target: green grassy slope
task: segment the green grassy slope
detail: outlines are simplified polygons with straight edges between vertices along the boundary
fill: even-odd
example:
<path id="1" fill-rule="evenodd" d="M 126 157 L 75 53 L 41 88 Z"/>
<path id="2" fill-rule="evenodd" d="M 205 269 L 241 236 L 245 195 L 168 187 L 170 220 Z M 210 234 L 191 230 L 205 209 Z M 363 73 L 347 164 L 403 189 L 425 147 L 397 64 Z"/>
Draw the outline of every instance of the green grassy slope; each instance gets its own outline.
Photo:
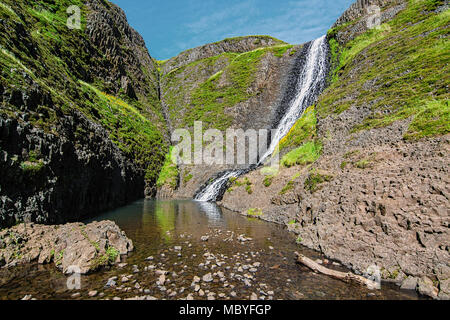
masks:
<path id="1" fill-rule="evenodd" d="M 450 10 L 439 12 L 435 10 L 445 3 L 439 0 L 410 0 L 406 9 L 401 12 L 392 20 L 376 29 L 370 30 L 345 44 L 339 44 L 336 37 L 337 33 L 352 27 L 352 22 L 339 26 L 328 33 L 333 53 L 334 68 L 332 84 L 321 97 L 317 107 L 317 115 L 321 118 L 342 113 L 352 106 L 370 106 L 371 113 L 363 122 L 353 128 L 353 132 L 387 126 L 396 121 L 411 118 L 412 122 L 404 139 L 417 139 L 425 137 L 446 134 L 450 132 L 449 86 L 450 80 L 449 64 L 450 60 L 450 45 L 448 38 L 450 19 Z"/>
<path id="2" fill-rule="evenodd" d="M 245 53 L 236 53 L 228 52 L 212 57 L 199 60 L 174 70 L 163 76 L 162 80 L 164 84 L 163 95 L 168 108 L 171 121 L 178 126 L 186 128 L 192 127 L 195 121 L 203 121 L 205 128 L 212 127 L 225 131 L 230 125 L 232 121 L 231 117 L 224 114 L 224 109 L 232 107 L 238 103 L 245 101 L 258 94 L 258 92 L 252 92 L 248 89 L 253 83 L 262 58 L 266 55 L 271 54 L 281 59 L 285 53 L 294 54 L 293 45 L 282 44 L 276 46 L 261 48 Z M 205 81 L 201 80 L 205 73 L 212 75 Z"/>
<path id="3" fill-rule="evenodd" d="M 11 97 L 18 96 L 17 100 L 11 99 L 2 102 L 1 112 L 11 118 L 18 118 L 26 114 L 27 122 L 50 133 L 58 135 L 55 125 L 62 116 L 69 114 L 74 110 L 78 110 L 91 120 L 103 126 L 109 133 L 111 140 L 130 158 L 147 171 L 148 181 L 155 183 L 167 149 L 164 139 L 165 125 L 156 89 L 157 84 L 151 82 L 151 75 L 147 75 L 143 84 L 152 94 L 131 98 L 121 90 L 115 92 L 112 85 L 103 79 L 96 76 L 94 70 L 100 66 L 104 68 L 111 64 L 110 58 L 90 41 L 86 29 L 86 18 L 88 10 L 81 0 L 52 0 L 24 1 L 0 0 L 0 14 L 3 20 L 0 29 L 2 36 L 0 40 L 0 85 Z M 82 30 L 70 30 L 66 24 L 68 16 L 66 9 L 71 5 L 76 5 L 82 8 Z M 25 93 L 31 95 L 34 87 L 45 97 L 37 103 L 24 107 L 20 97 Z M 112 6 L 109 2 L 103 1 L 106 10 Z M 143 68 L 142 72 L 145 74 L 151 72 Z M 124 46 L 120 50 L 130 50 Z"/>

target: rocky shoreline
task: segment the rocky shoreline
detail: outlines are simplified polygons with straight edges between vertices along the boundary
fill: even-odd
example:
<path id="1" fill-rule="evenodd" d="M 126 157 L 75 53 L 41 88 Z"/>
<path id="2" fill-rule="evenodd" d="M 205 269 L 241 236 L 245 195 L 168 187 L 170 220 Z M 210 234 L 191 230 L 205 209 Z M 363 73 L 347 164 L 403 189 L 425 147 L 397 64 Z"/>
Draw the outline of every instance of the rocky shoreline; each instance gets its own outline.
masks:
<path id="1" fill-rule="evenodd" d="M 450 300 L 449 291 L 449 280 L 435 281 L 426 276 L 406 276 L 399 271 L 399 275 L 394 279 L 385 273 L 382 273 L 382 282 L 394 284 L 403 290 L 409 290 L 414 291 L 423 296 L 436 300 Z M 326 257 L 325 261 L 336 260 L 332 264 L 339 266 L 341 264 L 350 269 L 358 275 L 362 273 L 350 263 L 345 263 L 337 259 L 337 257 L 332 255 L 325 255 Z M 294 234 L 299 235 L 298 231 L 294 230 L 293 224 L 288 223 L 283 225 L 285 225 L 288 231 Z M 261 216 L 257 219 L 268 222 L 274 222 L 272 218 Z M 240 212 L 236 211 L 236 213 L 240 213 L 241 215 L 254 218 L 254 216 L 248 214 L 248 212 Z M 324 262 L 322 260 L 318 260 L 320 265 Z M 315 250 L 310 246 L 306 246 L 309 248 Z M 381 271 L 386 271 L 383 267 Z"/>
<path id="2" fill-rule="evenodd" d="M 73 267 L 77 267 L 80 274 L 87 274 L 108 266 L 121 262 L 122 258 L 134 249 L 133 243 L 115 223 L 110 221 L 102 221 L 88 224 L 73 223 L 57 226 L 50 226 L 34 224 L 21 224 L 11 228 L 0 231 L 0 267 L 10 268 L 18 265 L 35 262 L 41 264 L 48 264 L 53 263 L 61 271 L 66 274 L 74 272 Z"/>

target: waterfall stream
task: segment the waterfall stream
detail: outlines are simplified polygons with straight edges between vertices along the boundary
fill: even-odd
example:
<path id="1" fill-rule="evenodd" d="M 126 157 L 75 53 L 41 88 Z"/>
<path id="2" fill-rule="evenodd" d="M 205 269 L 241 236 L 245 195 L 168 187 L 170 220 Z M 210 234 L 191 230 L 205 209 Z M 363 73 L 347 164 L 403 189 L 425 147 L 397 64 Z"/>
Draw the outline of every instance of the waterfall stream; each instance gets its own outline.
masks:
<path id="1" fill-rule="evenodd" d="M 326 36 L 322 37 L 310 42 L 306 54 L 306 60 L 299 74 L 296 84 L 295 95 L 291 100 L 287 109 L 278 124 L 270 145 L 265 154 L 261 157 L 257 166 L 261 165 L 273 154 L 281 140 L 288 134 L 290 130 L 308 107 L 315 103 L 318 97 L 324 88 L 328 69 L 327 63 L 328 55 L 328 46 Z M 213 201 L 217 201 L 223 194 L 231 178 L 237 178 L 253 169 L 253 166 L 246 169 L 232 170 L 223 172 L 214 180 L 199 191 L 195 196 L 195 200 L 206 202 Z"/>

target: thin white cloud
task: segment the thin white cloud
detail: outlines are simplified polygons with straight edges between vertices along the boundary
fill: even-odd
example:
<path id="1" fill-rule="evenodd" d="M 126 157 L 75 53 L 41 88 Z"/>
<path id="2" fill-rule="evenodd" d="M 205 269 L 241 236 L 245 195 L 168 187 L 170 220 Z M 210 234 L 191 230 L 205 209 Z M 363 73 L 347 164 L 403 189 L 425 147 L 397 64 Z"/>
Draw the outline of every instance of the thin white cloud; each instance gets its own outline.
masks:
<path id="1" fill-rule="evenodd" d="M 186 24 L 185 27 L 192 33 L 196 34 L 204 32 L 208 30 L 213 26 L 220 25 L 224 23 L 227 24 L 231 21 L 235 23 L 241 24 L 248 21 L 250 15 L 258 11 L 254 0 L 248 0 L 228 7 L 224 10 L 218 11 L 208 15 L 203 16 L 199 20 Z M 242 16 L 242 12 L 246 12 L 246 16 Z"/>
<path id="2" fill-rule="evenodd" d="M 253 0 L 249 0 L 233 5 L 224 10 L 203 17 L 196 21 L 185 25 L 186 29 L 186 33 L 191 35 L 191 39 L 200 42 L 212 39 L 219 40 L 226 37 L 243 35 L 260 34 L 268 34 L 291 43 L 300 43 L 312 40 L 324 33 L 331 25 L 337 14 L 340 15 L 342 4 L 336 4 L 335 1 L 308 1 L 304 0 L 294 1 L 290 1 L 285 4 L 281 4 L 277 11 L 273 12 L 273 16 L 265 17 L 260 15 L 264 8 L 259 8 L 260 2 Z"/>

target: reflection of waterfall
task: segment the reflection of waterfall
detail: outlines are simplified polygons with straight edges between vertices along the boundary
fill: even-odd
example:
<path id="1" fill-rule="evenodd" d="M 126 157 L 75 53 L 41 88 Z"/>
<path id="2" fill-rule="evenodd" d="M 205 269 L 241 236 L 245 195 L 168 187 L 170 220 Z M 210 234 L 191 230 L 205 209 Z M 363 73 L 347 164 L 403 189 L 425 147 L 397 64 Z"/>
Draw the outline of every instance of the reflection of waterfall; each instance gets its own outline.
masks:
<path id="1" fill-rule="evenodd" d="M 296 80 L 296 95 L 290 100 L 289 105 L 277 126 L 275 135 L 272 138 L 271 144 L 267 151 L 257 165 L 263 164 L 267 158 L 269 158 L 276 149 L 282 138 L 286 136 L 295 123 L 301 116 L 307 107 L 315 103 L 316 99 L 325 87 L 325 81 L 328 70 L 327 62 L 328 50 L 328 45 L 326 39 L 326 35 L 309 43 L 306 55 L 306 60 Z M 250 168 L 243 170 L 232 170 L 221 173 L 214 181 L 204 187 L 196 194 L 195 199 L 202 202 L 215 201 L 222 197 L 229 182 L 230 178 L 236 178 L 252 170 L 254 168 Z"/>
<path id="2" fill-rule="evenodd" d="M 197 202 L 196 204 L 202 213 L 206 214 L 209 220 L 217 221 L 222 220 L 222 211 L 220 207 L 215 203 L 209 202 Z"/>

